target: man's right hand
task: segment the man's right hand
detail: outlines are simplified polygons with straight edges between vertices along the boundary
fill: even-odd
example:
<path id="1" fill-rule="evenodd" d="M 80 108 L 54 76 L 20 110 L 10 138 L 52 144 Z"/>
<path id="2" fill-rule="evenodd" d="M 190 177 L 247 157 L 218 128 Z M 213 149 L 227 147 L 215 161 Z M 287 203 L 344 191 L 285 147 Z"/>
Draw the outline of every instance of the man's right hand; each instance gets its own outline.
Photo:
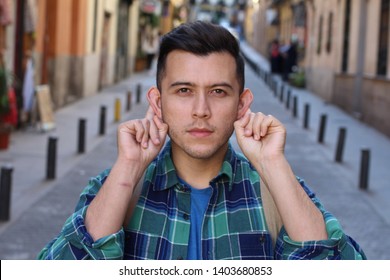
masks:
<path id="1" fill-rule="evenodd" d="M 118 138 L 118 160 L 133 163 L 137 163 L 140 168 L 145 169 L 158 154 L 164 144 L 168 130 L 168 125 L 162 122 L 154 113 L 151 107 L 149 107 L 144 119 L 131 120 L 123 123 L 119 126 L 117 138 Z"/>
<path id="2" fill-rule="evenodd" d="M 168 125 L 163 123 L 154 113 L 150 106 L 145 117 L 146 118 L 139 120 L 131 120 L 120 125 L 118 129 L 118 157 L 103 185 L 91 203 L 87 210 L 85 224 L 90 235 L 95 240 L 116 232 L 126 223 L 126 217 L 135 188 L 142 175 L 150 163 L 157 155 L 164 144 L 168 129 Z"/>

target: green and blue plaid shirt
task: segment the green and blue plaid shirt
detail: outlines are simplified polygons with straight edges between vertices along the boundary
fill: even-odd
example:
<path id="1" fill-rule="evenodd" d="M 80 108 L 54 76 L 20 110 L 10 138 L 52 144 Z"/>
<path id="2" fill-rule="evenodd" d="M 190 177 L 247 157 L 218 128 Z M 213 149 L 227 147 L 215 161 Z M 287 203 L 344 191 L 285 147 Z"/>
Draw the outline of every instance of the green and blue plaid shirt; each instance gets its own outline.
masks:
<path id="1" fill-rule="evenodd" d="M 87 208 L 108 176 L 109 170 L 90 180 L 89 184 L 82 193 L 74 214 L 68 218 L 60 234 L 41 251 L 38 257 L 42 259 L 185 259 L 187 255 L 190 226 L 190 189 L 179 182 L 171 157 L 171 147 L 169 142 L 163 150 L 147 169 L 142 192 L 128 227 L 116 233 L 94 241 L 88 233 L 84 221 Z M 261 199 L 259 174 L 242 155 L 236 153 L 230 145 L 218 176 L 211 181 L 212 195 L 204 218 L 201 243 L 203 259 L 366 259 L 365 255 L 356 242 L 344 233 L 338 221 L 324 209 L 320 202 L 302 180 L 298 179 L 308 195 L 323 214 L 329 238 L 328 240 L 297 242 L 290 239 L 283 227 L 280 232 L 274 249 L 266 224 Z"/>

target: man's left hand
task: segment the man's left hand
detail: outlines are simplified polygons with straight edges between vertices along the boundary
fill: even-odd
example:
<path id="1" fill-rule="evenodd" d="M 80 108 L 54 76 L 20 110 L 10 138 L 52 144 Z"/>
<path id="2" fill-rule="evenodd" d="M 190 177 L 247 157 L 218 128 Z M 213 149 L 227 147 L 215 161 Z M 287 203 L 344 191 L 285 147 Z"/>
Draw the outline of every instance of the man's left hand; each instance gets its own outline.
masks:
<path id="1" fill-rule="evenodd" d="M 265 115 L 260 112 L 254 114 L 249 108 L 242 118 L 237 120 L 234 124 L 237 140 L 242 151 L 252 164 L 256 162 L 261 164 L 264 160 L 268 160 L 284 156 L 284 151 L 286 136 L 286 130 L 282 123 L 274 117 L 270 115 Z"/>

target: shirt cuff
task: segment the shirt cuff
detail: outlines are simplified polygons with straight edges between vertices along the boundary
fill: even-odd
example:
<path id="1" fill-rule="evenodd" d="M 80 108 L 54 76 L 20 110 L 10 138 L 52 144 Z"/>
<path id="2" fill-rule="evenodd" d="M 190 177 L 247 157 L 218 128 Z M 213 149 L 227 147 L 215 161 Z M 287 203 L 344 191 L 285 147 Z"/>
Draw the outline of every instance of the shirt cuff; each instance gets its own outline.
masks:
<path id="1" fill-rule="evenodd" d="M 74 213 L 66 222 L 62 230 L 63 234 L 65 238 L 71 245 L 83 250 L 93 259 L 123 259 L 124 237 L 124 233 L 123 228 L 117 232 L 113 234 L 103 237 L 95 241 L 93 239 L 87 230 L 84 219 L 88 205 L 79 210 Z"/>
<path id="2" fill-rule="evenodd" d="M 326 222 L 326 230 L 329 238 L 325 240 L 318 240 L 298 242 L 291 239 L 288 235 L 284 227 L 282 228 L 280 233 L 277 247 L 283 248 L 279 257 L 283 259 L 363 259 L 365 258 L 364 254 L 354 241 L 343 232 L 342 228 L 337 219 L 331 219 Z"/>

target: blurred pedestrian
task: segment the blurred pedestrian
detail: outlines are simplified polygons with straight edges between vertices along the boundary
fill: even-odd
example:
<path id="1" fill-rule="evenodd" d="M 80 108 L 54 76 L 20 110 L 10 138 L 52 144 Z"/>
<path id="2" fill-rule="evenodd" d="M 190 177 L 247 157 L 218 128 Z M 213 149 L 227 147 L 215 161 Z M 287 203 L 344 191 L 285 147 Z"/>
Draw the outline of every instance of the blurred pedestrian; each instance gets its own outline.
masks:
<path id="1" fill-rule="evenodd" d="M 280 47 L 278 39 L 274 39 L 271 44 L 270 49 L 270 53 L 271 71 L 272 73 L 281 74 L 282 72 L 283 64 L 282 66 L 283 60 L 283 59 L 280 52 Z"/>
<path id="2" fill-rule="evenodd" d="M 289 80 L 289 76 L 297 65 L 298 56 L 297 43 L 297 38 L 293 37 L 290 42 L 290 43 L 283 47 L 283 61 L 284 59 L 283 66 L 283 80 L 287 81 Z"/>

